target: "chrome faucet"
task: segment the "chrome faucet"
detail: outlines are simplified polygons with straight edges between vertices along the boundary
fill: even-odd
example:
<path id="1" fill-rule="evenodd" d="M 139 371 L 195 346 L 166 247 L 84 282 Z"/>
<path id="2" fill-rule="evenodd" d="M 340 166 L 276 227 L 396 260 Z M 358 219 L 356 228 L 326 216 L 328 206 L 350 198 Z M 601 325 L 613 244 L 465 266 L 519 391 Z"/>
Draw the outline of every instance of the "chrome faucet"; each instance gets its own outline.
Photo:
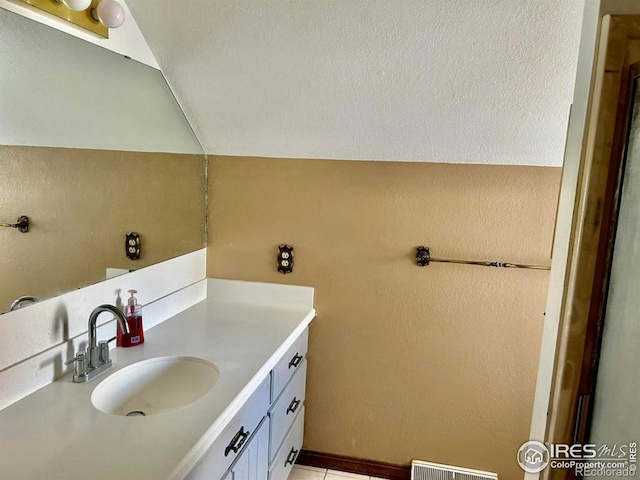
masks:
<path id="1" fill-rule="evenodd" d="M 131 333 L 124 315 L 116 306 L 105 304 L 97 307 L 91 312 L 88 322 L 88 335 L 89 343 L 86 352 L 78 352 L 74 358 L 65 363 L 65 366 L 75 362 L 75 372 L 73 378 L 74 383 L 80 383 L 87 382 L 107 369 L 111 367 L 112 363 L 109 357 L 109 343 L 117 338 L 115 336 L 107 341 L 101 341 L 97 343 L 97 320 L 99 315 L 104 312 L 110 313 L 114 315 L 120 328 L 124 334 Z"/>
<path id="2" fill-rule="evenodd" d="M 28 296 L 23 296 L 18 298 L 11 303 L 10 311 L 14 311 L 32 304 L 34 304 L 40 301 L 37 297 L 26 295 Z"/>

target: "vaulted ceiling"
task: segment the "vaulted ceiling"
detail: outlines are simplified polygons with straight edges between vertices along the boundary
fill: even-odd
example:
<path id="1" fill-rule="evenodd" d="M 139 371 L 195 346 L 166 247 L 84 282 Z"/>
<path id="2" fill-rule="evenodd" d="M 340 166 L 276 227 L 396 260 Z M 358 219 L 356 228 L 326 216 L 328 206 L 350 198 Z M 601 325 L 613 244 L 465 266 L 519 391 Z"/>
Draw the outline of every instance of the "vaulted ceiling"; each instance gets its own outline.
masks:
<path id="1" fill-rule="evenodd" d="M 129 6 L 201 142 L 209 154 L 276 157 L 545 165 L 560 166 L 573 87 L 584 0 L 192 0 L 184 2 L 169 0 L 129 0 Z"/>

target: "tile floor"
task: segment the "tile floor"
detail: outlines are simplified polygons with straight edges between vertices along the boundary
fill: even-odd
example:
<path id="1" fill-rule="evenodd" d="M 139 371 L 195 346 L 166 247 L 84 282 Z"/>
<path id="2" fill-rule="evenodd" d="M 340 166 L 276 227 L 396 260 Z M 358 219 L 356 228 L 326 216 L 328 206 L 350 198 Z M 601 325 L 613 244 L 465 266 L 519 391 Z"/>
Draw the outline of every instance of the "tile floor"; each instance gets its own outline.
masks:
<path id="1" fill-rule="evenodd" d="M 364 475 L 325 469 L 315 467 L 300 465 L 295 464 L 287 480 L 386 480 L 375 477 Z"/>

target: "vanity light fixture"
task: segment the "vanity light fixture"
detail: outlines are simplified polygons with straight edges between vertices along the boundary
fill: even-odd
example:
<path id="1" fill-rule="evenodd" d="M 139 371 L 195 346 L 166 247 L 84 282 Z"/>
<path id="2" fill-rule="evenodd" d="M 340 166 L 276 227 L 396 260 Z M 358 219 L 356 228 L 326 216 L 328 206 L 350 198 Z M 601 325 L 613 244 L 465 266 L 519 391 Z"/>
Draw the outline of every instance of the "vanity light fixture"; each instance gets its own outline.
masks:
<path id="1" fill-rule="evenodd" d="M 109 29 L 113 29 L 121 27 L 125 21 L 125 11 L 122 5 L 115 0 L 18 0 L 37 8 L 68 22 L 92 32 L 105 38 L 109 38 Z"/>
<path id="2" fill-rule="evenodd" d="M 92 18 L 96 21 L 98 21 L 108 28 L 114 29 L 123 26 L 125 19 L 125 12 L 123 7 L 115 0 L 101 0 L 95 8 L 92 7 L 90 11 Z M 84 11 L 91 7 L 93 0 L 53 0 L 59 3 L 61 2 L 73 11 Z"/>

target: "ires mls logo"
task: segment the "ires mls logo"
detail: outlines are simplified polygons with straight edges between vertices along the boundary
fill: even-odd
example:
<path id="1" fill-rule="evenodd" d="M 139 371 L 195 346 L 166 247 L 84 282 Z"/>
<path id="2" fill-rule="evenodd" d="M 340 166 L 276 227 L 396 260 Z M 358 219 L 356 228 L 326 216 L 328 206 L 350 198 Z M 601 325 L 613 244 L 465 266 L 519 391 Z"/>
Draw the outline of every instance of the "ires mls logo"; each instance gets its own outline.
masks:
<path id="1" fill-rule="evenodd" d="M 518 451 L 517 458 L 519 464 L 524 471 L 528 473 L 538 473 L 545 469 L 549 464 L 551 458 L 550 453 L 546 446 L 540 442 L 534 441 L 529 441 L 522 445 Z"/>
<path id="2" fill-rule="evenodd" d="M 535 441 L 529 441 L 522 445 L 518 451 L 517 460 L 522 469 L 528 473 L 538 473 L 549 466 L 553 469 L 573 469 L 576 476 L 589 477 L 607 477 L 618 478 L 635 476 L 637 467 L 637 446 L 636 442 L 618 445 L 575 444 L 571 445 L 563 444 L 545 444 Z"/>

